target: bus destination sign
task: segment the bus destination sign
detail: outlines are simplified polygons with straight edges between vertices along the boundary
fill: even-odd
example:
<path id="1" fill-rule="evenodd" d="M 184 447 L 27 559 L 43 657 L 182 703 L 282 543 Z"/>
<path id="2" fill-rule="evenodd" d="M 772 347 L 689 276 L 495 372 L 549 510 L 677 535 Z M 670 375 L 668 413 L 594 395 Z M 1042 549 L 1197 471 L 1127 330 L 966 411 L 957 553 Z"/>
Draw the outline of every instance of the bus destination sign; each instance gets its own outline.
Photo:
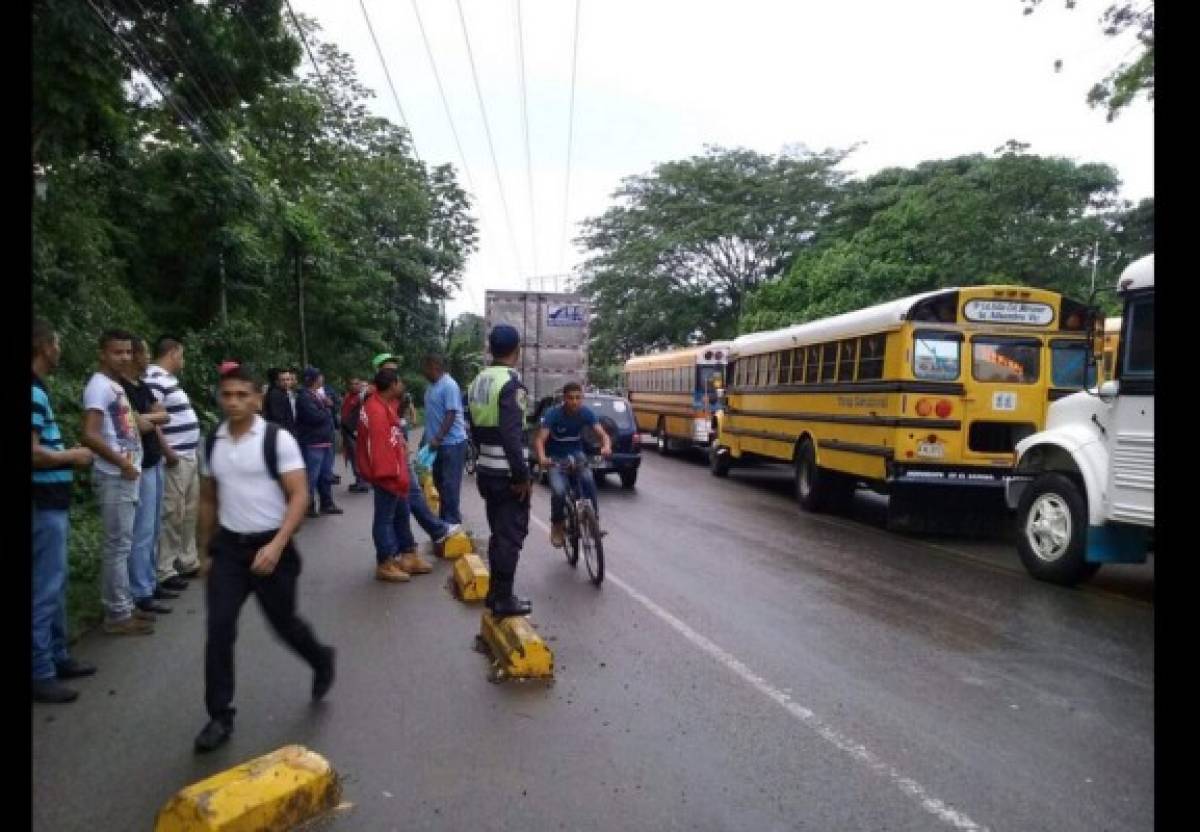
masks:
<path id="1" fill-rule="evenodd" d="M 1054 319 L 1053 307 L 1045 303 L 979 299 L 971 299 L 963 306 L 963 314 L 966 319 L 973 322 L 1041 326 L 1049 325 Z"/>

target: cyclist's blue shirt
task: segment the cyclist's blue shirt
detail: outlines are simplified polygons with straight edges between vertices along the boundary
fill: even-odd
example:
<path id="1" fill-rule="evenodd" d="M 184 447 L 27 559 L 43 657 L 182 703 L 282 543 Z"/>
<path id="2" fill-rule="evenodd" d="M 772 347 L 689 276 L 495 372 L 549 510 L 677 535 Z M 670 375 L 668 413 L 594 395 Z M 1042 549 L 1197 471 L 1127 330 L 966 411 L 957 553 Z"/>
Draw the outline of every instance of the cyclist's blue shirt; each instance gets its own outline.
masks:
<path id="1" fill-rule="evenodd" d="M 540 421 L 541 427 L 548 429 L 550 434 L 546 447 L 547 455 L 551 458 L 562 458 L 578 452 L 583 453 L 582 431 L 585 426 L 595 425 L 598 421 L 596 414 L 586 406 L 582 406 L 578 412 L 569 416 L 564 410 L 562 405 L 556 405 L 545 412 Z"/>

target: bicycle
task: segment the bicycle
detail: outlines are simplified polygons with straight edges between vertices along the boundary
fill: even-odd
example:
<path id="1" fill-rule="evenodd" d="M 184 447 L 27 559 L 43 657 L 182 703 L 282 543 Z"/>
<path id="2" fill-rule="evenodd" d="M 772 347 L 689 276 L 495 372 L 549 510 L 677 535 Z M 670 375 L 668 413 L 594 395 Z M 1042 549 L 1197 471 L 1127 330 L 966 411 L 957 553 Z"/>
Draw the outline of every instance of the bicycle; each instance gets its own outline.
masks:
<path id="1" fill-rule="evenodd" d="M 604 576 L 604 553 L 602 539 L 605 533 L 601 528 L 594 504 L 591 500 L 580 496 L 578 473 L 582 465 L 573 458 L 564 462 L 552 461 L 550 466 L 560 468 L 567 476 L 567 490 L 564 501 L 564 548 L 568 564 L 574 568 L 578 562 L 581 548 L 591 583 L 598 587 L 602 584 Z"/>

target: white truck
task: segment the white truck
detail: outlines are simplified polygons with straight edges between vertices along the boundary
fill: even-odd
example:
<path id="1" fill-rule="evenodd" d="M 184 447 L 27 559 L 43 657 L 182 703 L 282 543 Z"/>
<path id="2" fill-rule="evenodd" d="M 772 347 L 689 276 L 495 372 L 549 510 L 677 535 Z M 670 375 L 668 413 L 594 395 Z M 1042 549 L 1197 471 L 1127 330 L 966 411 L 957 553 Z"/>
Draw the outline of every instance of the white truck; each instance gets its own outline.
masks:
<path id="1" fill-rule="evenodd" d="M 503 323 L 514 326 L 521 335 L 521 354 L 517 368 L 528 391 L 531 403 L 536 403 L 552 395 L 568 381 L 585 382 L 588 370 L 587 349 L 589 331 L 590 305 L 582 295 L 571 293 L 490 290 L 485 293 L 485 353 L 487 336 L 495 325 Z"/>
<path id="2" fill-rule="evenodd" d="M 1006 502 L 1017 511 L 1018 550 L 1024 566 L 1037 579 L 1070 586 L 1091 577 L 1103 563 L 1143 563 L 1153 545 L 1154 513 L 1154 264 L 1153 253 L 1130 264 L 1121 275 L 1116 288 L 1123 298 L 1124 308 L 1113 376 L 1096 388 L 1076 393 L 1050 404 L 1045 429 L 1017 443 L 1015 475 L 1006 482 Z"/>

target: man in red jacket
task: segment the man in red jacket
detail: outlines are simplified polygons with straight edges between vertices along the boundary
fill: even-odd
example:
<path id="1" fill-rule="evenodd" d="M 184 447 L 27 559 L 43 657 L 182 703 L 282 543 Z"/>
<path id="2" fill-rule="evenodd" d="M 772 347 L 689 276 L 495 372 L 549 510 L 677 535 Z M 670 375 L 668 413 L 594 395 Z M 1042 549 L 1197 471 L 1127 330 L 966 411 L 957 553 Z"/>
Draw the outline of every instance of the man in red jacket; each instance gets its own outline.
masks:
<path id="1" fill-rule="evenodd" d="M 391 369 L 378 371 L 374 380 L 375 394 L 366 397 L 360 410 L 357 437 L 356 460 L 360 475 L 373 485 L 375 497 L 373 532 L 377 562 L 376 579 L 389 582 L 407 582 L 412 574 L 424 574 L 432 571 L 432 564 L 419 557 L 410 527 L 408 498 L 410 478 L 406 447 L 395 404 L 403 393 L 397 373 Z"/>

